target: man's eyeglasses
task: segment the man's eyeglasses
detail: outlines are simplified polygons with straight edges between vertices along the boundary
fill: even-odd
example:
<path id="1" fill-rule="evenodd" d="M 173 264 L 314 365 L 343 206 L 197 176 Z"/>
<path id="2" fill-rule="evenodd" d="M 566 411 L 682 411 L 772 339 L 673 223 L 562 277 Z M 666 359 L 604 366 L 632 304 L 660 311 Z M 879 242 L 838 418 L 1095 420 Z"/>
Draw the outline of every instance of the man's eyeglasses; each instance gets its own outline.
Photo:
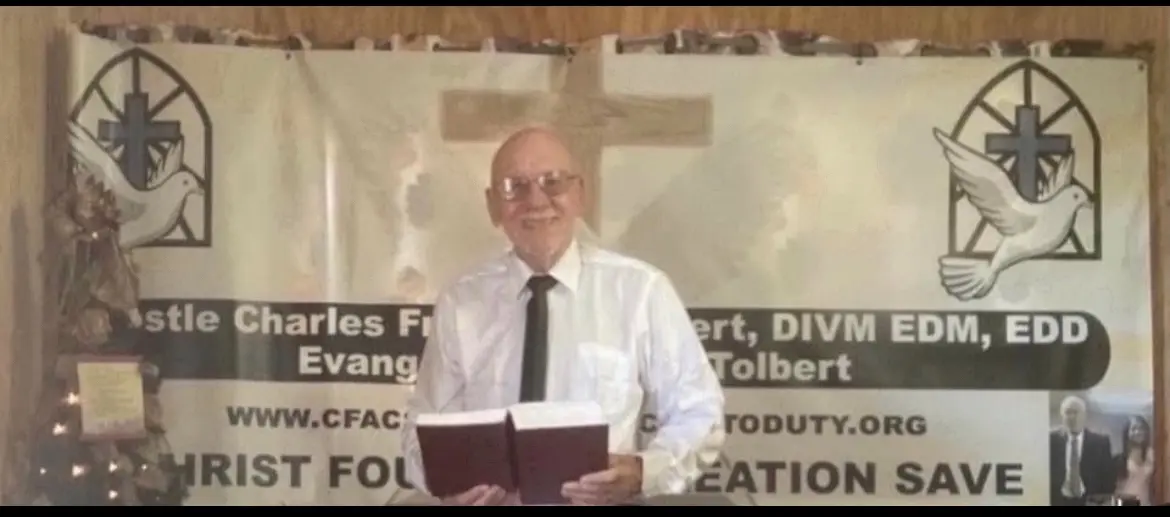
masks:
<path id="1" fill-rule="evenodd" d="M 544 194 L 551 197 L 559 195 L 568 191 L 579 176 L 560 170 L 556 170 L 543 173 L 533 178 L 527 178 L 507 177 L 495 184 L 495 188 L 502 198 L 509 201 L 515 200 L 527 195 L 534 184 L 540 187 Z"/>

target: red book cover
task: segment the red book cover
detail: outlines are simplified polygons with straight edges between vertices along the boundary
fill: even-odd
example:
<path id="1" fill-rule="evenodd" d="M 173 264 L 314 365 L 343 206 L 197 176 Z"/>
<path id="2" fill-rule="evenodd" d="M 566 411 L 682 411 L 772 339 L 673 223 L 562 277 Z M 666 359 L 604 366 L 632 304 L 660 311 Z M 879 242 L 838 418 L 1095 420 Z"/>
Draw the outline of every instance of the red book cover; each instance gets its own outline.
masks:
<path id="1" fill-rule="evenodd" d="M 510 492 L 519 492 L 521 503 L 527 505 L 556 505 L 569 503 L 561 495 L 561 487 L 565 483 L 608 468 L 608 426 L 600 406 L 592 402 L 540 402 L 518 404 L 505 409 L 419 415 L 415 423 L 424 466 L 427 488 L 432 495 L 441 498 L 461 493 L 477 485 L 497 485 Z"/>
<path id="2" fill-rule="evenodd" d="M 517 489 L 513 470 L 508 413 L 506 409 L 493 410 L 418 415 L 416 422 L 416 431 L 421 452 L 427 488 L 431 495 L 442 498 L 459 494 L 481 484 L 497 485 L 511 492 Z"/>
<path id="3" fill-rule="evenodd" d="M 564 483 L 577 480 L 588 474 L 608 469 L 608 425 L 599 406 L 592 403 L 529 403 L 514 406 L 509 410 L 513 427 L 513 458 L 521 503 L 528 505 L 557 505 L 570 503 L 560 493 Z"/>

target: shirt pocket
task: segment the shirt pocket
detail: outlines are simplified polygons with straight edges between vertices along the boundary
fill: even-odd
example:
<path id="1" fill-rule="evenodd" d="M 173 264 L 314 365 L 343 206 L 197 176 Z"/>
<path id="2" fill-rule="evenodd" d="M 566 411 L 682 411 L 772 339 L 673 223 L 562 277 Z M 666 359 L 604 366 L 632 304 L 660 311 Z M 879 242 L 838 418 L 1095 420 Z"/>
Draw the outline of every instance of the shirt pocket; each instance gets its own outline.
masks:
<path id="1" fill-rule="evenodd" d="M 501 370 L 505 365 L 490 356 L 483 356 L 476 361 L 468 371 L 464 373 L 464 392 L 459 396 L 463 401 L 464 410 L 494 409 L 504 407 L 510 403 L 514 402 L 519 393 L 519 380 L 503 376 Z"/>
<path id="2" fill-rule="evenodd" d="M 583 374 L 580 385 L 585 389 L 584 398 L 593 400 L 599 404 L 610 419 L 619 418 L 627 412 L 633 399 L 638 396 L 638 380 L 633 359 L 618 349 L 597 343 L 586 342 L 579 345 L 580 370 Z"/>
<path id="3" fill-rule="evenodd" d="M 466 379 L 463 387 L 464 391 L 461 395 L 463 410 L 495 409 L 503 406 L 503 391 L 505 387 L 499 382 L 487 375 L 479 374 L 474 374 Z"/>

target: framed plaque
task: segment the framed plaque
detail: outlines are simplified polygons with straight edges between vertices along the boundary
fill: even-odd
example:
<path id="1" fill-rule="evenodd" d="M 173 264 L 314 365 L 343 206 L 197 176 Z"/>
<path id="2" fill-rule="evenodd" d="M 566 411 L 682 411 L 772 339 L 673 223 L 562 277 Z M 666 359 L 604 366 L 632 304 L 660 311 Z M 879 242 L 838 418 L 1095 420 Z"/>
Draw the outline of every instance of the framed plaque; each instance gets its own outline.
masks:
<path id="1" fill-rule="evenodd" d="M 96 441 L 140 438 L 146 436 L 145 413 L 145 404 L 140 356 L 79 356 L 77 360 L 77 374 L 81 427 L 80 440 Z"/>

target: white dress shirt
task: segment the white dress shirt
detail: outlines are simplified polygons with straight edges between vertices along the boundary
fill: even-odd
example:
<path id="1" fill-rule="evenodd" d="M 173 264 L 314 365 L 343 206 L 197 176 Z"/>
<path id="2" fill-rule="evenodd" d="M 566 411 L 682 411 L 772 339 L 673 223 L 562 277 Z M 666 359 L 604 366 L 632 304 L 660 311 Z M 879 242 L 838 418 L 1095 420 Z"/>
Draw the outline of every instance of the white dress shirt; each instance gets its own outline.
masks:
<path id="1" fill-rule="evenodd" d="M 600 404 L 608 419 L 610 453 L 641 455 L 643 466 L 643 496 L 684 493 L 700 473 L 700 467 L 715 461 L 723 441 L 724 394 L 685 308 L 668 278 L 661 271 L 639 260 L 574 242 L 549 273 L 559 282 L 548 294 L 549 318 L 547 400 L 593 400 Z M 511 251 L 461 277 L 437 297 L 432 331 L 424 352 L 404 427 L 403 446 L 408 480 L 425 493 L 426 489 L 413 416 L 421 413 L 502 408 L 518 402 L 528 290 L 526 284 L 533 271 Z M 638 421 L 645 401 L 657 412 L 658 432 L 644 451 L 637 451 Z"/>

